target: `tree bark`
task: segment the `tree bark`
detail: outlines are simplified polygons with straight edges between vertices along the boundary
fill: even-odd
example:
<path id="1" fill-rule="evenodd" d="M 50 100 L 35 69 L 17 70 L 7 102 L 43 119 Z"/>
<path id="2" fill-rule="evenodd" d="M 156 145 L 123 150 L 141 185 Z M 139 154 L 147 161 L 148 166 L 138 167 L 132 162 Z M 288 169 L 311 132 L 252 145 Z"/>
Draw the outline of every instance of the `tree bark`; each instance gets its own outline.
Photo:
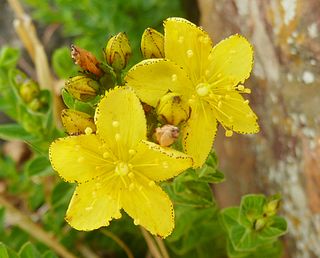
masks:
<path id="1" fill-rule="evenodd" d="M 221 129 L 214 146 L 219 156 L 221 170 L 225 172 L 227 178 L 226 182 L 216 186 L 214 190 L 219 202 L 222 207 L 239 204 L 241 195 L 249 193 L 261 192 L 268 194 L 281 193 L 283 197 L 282 213 L 287 218 L 289 229 L 288 234 L 285 239 L 287 257 L 320 257 L 320 117 L 319 113 L 320 95 L 320 0 L 266 0 L 262 1 L 254 0 L 198 0 L 201 16 L 200 23 L 212 37 L 215 43 L 232 34 L 239 33 L 243 35 L 253 44 L 255 51 L 255 63 L 251 78 L 245 82 L 246 86 L 252 89 L 250 101 L 252 107 L 259 117 L 260 131 L 257 135 L 249 136 L 238 135 L 231 138 L 225 138 Z"/>

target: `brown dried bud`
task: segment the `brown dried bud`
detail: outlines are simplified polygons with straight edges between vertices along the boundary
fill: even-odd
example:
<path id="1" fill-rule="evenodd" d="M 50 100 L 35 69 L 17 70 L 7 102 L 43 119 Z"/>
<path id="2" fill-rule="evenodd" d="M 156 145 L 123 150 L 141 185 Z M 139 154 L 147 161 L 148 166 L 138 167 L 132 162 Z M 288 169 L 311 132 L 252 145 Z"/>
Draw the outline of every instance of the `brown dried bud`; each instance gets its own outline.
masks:
<path id="1" fill-rule="evenodd" d="M 92 53 L 86 50 L 81 48 L 74 45 L 71 45 L 71 56 L 75 63 L 85 70 L 100 77 L 103 73 L 99 66 L 100 63 Z"/>
<path id="2" fill-rule="evenodd" d="M 172 144 L 178 139 L 179 135 L 179 128 L 172 125 L 165 125 L 160 128 L 159 127 L 157 128 L 156 129 L 155 135 L 156 139 L 160 146 L 166 147 L 171 145 Z"/>

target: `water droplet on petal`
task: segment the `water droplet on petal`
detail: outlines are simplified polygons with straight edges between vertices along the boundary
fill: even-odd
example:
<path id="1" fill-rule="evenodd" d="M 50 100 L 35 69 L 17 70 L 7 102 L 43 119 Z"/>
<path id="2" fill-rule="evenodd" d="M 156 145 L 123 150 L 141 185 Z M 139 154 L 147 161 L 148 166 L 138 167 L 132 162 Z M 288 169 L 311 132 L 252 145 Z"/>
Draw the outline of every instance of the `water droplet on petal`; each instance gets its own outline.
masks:
<path id="1" fill-rule="evenodd" d="M 226 130 L 225 135 L 227 137 L 231 137 L 233 135 L 233 131 L 231 130 Z"/>
<path id="2" fill-rule="evenodd" d="M 113 127 L 115 128 L 119 127 L 119 122 L 117 121 L 113 121 L 112 124 Z"/>
<path id="3" fill-rule="evenodd" d="M 117 142 L 120 141 L 121 137 L 122 136 L 118 133 L 116 134 L 115 135 L 115 139 Z"/>
<path id="4" fill-rule="evenodd" d="M 183 36 L 179 36 L 178 41 L 181 45 L 184 41 L 184 37 Z"/>
<path id="5" fill-rule="evenodd" d="M 93 131 L 91 127 L 86 127 L 85 132 L 86 135 L 90 135 Z"/>
<path id="6" fill-rule="evenodd" d="M 191 58 L 194 54 L 192 50 L 190 48 L 189 51 L 188 49 L 186 53 L 188 58 Z"/>
<path id="7" fill-rule="evenodd" d="M 136 225 L 136 226 L 140 224 L 140 220 L 138 219 L 134 219 L 134 225 Z"/>

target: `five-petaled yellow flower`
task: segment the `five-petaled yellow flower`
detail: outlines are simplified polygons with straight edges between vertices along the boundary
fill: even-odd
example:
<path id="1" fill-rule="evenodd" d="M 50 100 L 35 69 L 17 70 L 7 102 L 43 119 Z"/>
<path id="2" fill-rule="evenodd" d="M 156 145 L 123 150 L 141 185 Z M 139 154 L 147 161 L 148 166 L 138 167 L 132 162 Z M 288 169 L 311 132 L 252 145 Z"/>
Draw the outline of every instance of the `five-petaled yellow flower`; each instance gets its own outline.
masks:
<path id="1" fill-rule="evenodd" d="M 164 43 L 165 59 L 151 59 L 145 60 L 133 67 L 128 73 L 125 79 L 128 84 L 132 87 L 143 102 L 155 107 L 161 98 L 168 92 L 173 92 L 179 95 L 183 103 L 191 108 L 191 113 L 183 129 L 183 143 L 185 152 L 193 157 L 195 167 L 201 166 L 205 161 L 213 143 L 217 128 L 218 120 L 226 130 L 226 136 L 231 136 L 233 131 L 240 133 L 255 133 L 259 131 L 259 127 L 257 123 L 257 117 L 248 105 L 248 101 L 241 96 L 242 93 L 251 93 L 241 84 L 249 77 L 253 63 L 253 52 L 252 47 L 245 38 L 239 35 L 233 35 L 214 46 L 208 34 L 199 27 L 182 18 L 170 18 L 164 21 Z"/>
<path id="2" fill-rule="evenodd" d="M 92 230 L 103 226 L 107 226 L 112 218 L 120 218 L 122 208 L 133 218 L 136 225 L 140 224 L 154 234 L 164 237 L 168 236 L 172 231 L 174 226 L 174 217 L 172 204 L 166 193 L 158 186 L 156 182 L 174 177 L 192 165 L 192 159 L 185 154 L 168 148 L 164 148 L 146 140 L 146 121 L 142 107 L 139 100 L 131 89 L 118 88 L 109 92 L 101 101 L 98 106 L 95 117 L 95 122 L 97 129 L 96 134 L 90 134 L 91 129 L 86 130 L 87 135 L 72 136 L 56 140 L 50 147 L 50 157 L 52 165 L 62 178 L 69 182 L 76 182 L 77 186 L 67 211 L 66 219 L 71 226 L 79 230 Z"/>

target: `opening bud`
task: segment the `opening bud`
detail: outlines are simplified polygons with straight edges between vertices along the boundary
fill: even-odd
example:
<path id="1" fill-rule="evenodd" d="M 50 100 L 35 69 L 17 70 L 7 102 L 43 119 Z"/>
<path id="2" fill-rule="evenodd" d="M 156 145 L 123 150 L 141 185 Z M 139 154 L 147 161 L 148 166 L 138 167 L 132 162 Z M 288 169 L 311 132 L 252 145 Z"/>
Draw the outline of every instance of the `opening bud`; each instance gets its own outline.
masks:
<path id="1" fill-rule="evenodd" d="M 268 219 L 266 218 L 261 218 L 257 219 L 254 223 L 254 230 L 259 231 L 263 229 L 266 225 L 268 221 Z"/>
<path id="2" fill-rule="evenodd" d="M 142 54 L 146 59 L 151 58 L 163 58 L 164 56 L 164 35 L 159 32 L 151 28 L 147 28 L 144 32 L 142 36 L 141 43 L 141 50 Z"/>
<path id="3" fill-rule="evenodd" d="M 65 89 L 75 98 L 79 100 L 84 101 L 94 98 L 98 93 L 99 89 L 99 85 L 98 82 L 92 79 L 85 76 L 75 76 L 66 81 L 65 85 Z"/>
<path id="4" fill-rule="evenodd" d="M 88 130 L 89 127 L 94 133 L 96 130 L 96 126 L 95 126 L 93 117 L 92 117 L 86 113 L 70 109 L 63 109 L 61 115 L 61 119 L 64 127 L 69 135 L 74 135 L 85 134 Z"/>
<path id="5" fill-rule="evenodd" d="M 121 32 L 116 35 L 110 38 L 104 51 L 105 58 L 108 64 L 113 67 L 115 71 L 119 71 L 125 68 L 131 55 L 132 51 L 126 34 L 122 32 Z"/>
<path id="6" fill-rule="evenodd" d="M 181 97 L 178 94 L 174 93 L 167 93 L 167 94 L 163 96 L 160 100 L 156 109 L 158 115 L 162 117 L 168 124 L 177 125 L 183 121 L 184 121 L 189 118 L 190 109 L 188 104 L 182 101 Z"/>
<path id="7" fill-rule="evenodd" d="M 269 217 L 272 216 L 276 215 L 279 209 L 281 201 L 281 196 L 278 194 L 271 196 L 270 198 L 265 205 L 263 209 L 265 214 Z"/>
<path id="8" fill-rule="evenodd" d="M 178 139 L 179 135 L 179 128 L 172 125 L 167 125 L 169 124 L 165 125 L 160 128 L 161 127 L 156 128 L 155 137 L 160 146 L 166 147 L 171 145 L 172 144 Z"/>
<path id="9" fill-rule="evenodd" d="M 94 74 L 99 77 L 103 75 L 103 73 L 99 66 L 100 63 L 92 53 L 86 50 L 81 48 L 74 45 L 71 45 L 71 56 L 75 63 L 76 64 L 78 65 L 83 69 L 90 72 L 90 73 Z"/>

